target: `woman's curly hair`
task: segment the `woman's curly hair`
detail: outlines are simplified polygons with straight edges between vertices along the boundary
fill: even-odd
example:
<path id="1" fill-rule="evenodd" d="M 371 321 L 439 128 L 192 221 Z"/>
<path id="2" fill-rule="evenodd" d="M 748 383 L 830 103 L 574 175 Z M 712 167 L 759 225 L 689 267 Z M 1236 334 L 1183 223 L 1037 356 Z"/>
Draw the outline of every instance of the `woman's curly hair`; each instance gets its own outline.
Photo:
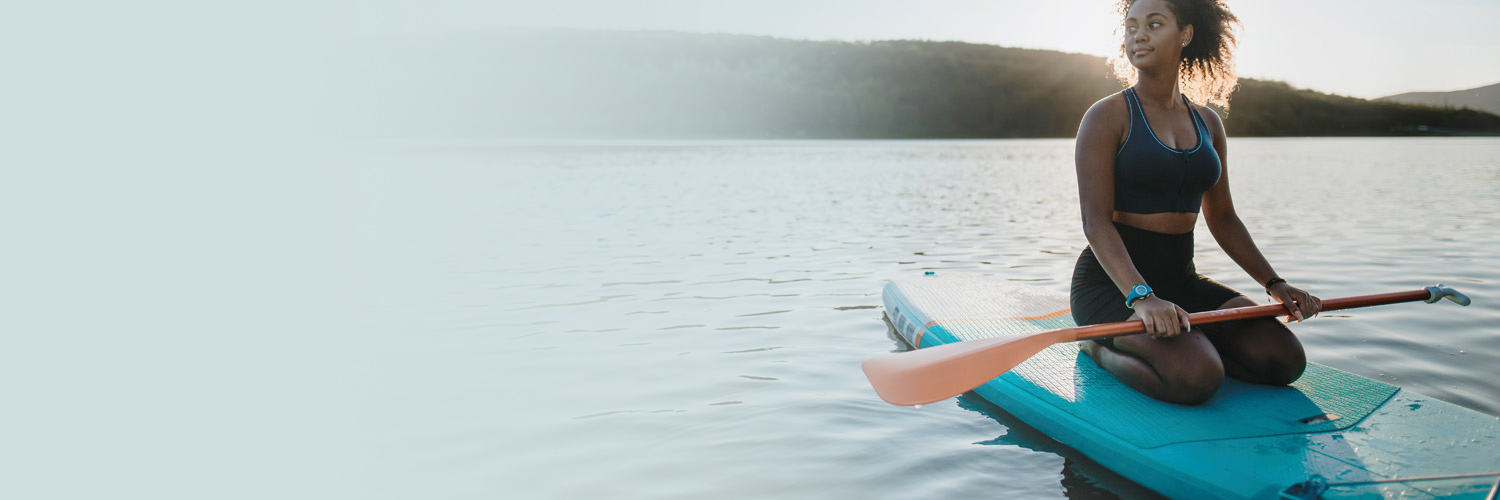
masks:
<path id="1" fill-rule="evenodd" d="M 1239 84 L 1234 64 L 1235 32 L 1242 24 L 1222 0 L 1165 0 L 1177 18 L 1179 26 L 1194 25 L 1194 35 L 1190 44 L 1183 49 L 1180 62 L 1179 81 L 1181 92 L 1195 102 L 1215 104 L 1227 110 L 1229 97 Z M 1108 60 L 1116 77 L 1126 86 L 1135 85 L 1138 76 L 1136 70 L 1130 63 L 1122 42 L 1117 53 Z M 1130 7 L 1138 0 L 1117 0 L 1115 8 L 1120 18 L 1124 19 Z"/>

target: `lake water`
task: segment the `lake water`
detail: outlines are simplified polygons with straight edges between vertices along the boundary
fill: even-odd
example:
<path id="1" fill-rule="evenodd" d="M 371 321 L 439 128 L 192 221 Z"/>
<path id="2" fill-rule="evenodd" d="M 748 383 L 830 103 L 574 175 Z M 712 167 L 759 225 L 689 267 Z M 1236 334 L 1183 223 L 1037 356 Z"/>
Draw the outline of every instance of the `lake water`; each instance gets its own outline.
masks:
<path id="1" fill-rule="evenodd" d="M 7 305 L 39 326 L 14 337 L 6 369 L 14 408 L 37 408 L 11 415 L 8 467 L 22 488 L 75 499 L 84 491 L 147 492 L 154 498 L 863 498 L 1149 498 L 1154 496 L 970 395 L 913 409 L 879 401 L 858 367 L 867 358 L 904 349 L 883 318 L 880 291 L 887 279 L 928 270 L 979 272 L 1066 292 L 1073 262 L 1085 244 L 1079 225 L 1071 140 L 833 141 L 480 143 L 362 146 L 363 153 L 306 169 L 256 167 L 186 192 L 132 172 L 93 179 L 49 178 L 94 205 L 35 201 L 71 223 L 19 223 L 27 241 L 72 242 L 35 251 L 20 280 L 39 285 L 8 297 Z M 1355 138 L 1351 139 L 1233 139 L 1228 152 L 1229 177 L 1241 216 L 1280 275 L 1324 298 L 1403 290 L 1444 282 L 1474 297 L 1474 306 L 1403 304 L 1333 313 L 1293 326 L 1313 360 L 1494 415 L 1500 408 L 1500 139 Z M 1199 270 L 1256 298 L 1258 287 L 1198 228 Z M 37 296 L 79 300 L 45 307 Z"/>
<path id="2" fill-rule="evenodd" d="M 881 403 L 859 371 L 862 360 L 903 348 L 883 319 L 880 289 L 891 277 L 931 270 L 976 271 L 1066 292 L 1073 260 L 1086 243 L 1079 228 L 1071 140 L 462 144 L 414 148 L 367 167 L 356 198 L 373 201 L 371 262 L 399 263 L 370 297 L 390 322 L 364 353 L 384 368 L 366 381 L 379 455 L 394 459 L 380 476 L 381 488 L 415 498 L 764 498 L 780 496 L 860 498 L 1151 498 L 1151 494 L 1061 446 L 972 395 L 914 409 Z M 1229 177 L 1239 212 L 1281 276 L 1326 298 L 1407 289 L 1443 282 L 1472 295 L 1474 306 L 1408 304 L 1332 313 L 1294 327 L 1313 360 L 1491 414 L 1500 414 L 1500 283 L 1500 141 L 1489 139 L 1360 139 L 1235 139 L 1229 145 Z M 1199 227 L 1199 270 L 1255 297 L 1258 287 L 1215 246 L 1205 227 Z"/>

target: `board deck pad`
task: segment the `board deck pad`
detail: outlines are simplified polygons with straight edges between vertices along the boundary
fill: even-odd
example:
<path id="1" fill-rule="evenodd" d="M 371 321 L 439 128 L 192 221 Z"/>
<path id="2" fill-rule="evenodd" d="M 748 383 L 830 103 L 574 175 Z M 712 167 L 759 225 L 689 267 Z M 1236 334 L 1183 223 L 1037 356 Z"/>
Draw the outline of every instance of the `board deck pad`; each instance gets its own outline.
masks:
<path id="1" fill-rule="evenodd" d="M 1249 384 L 1228 377 L 1215 395 L 1201 405 L 1185 406 L 1154 400 L 1125 385 L 1080 352 L 1075 342 L 1054 345 L 998 378 L 997 382 L 1009 384 L 1142 449 L 1188 442 L 1334 431 L 1351 427 L 1384 404 L 1400 389 L 1395 386 L 1311 362 L 1298 381 L 1286 387 Z M 982 338 L 1021 334 L 1075 326 L 1064 294 L 1039 287 L 971 273 L 944 273 L 898 278 L 887 285 L 886 295 L 898 297 L 887 305 L 893 322 L 907 339 L 914 339 L 923 347 Z"/>

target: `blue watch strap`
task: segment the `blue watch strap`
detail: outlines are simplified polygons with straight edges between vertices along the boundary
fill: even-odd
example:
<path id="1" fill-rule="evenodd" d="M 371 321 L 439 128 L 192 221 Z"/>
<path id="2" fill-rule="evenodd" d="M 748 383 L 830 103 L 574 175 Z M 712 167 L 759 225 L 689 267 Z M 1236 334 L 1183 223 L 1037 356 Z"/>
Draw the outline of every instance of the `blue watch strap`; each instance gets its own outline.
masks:
<path id="1" fill-rule="evenodd" d="M 1126 299 L 1126 307 L 1133 309 L 1134 303 L 1153 294 L 1153 290 L 1148 285 L 1141 283 L 1132 287 L 1129 294 Z"/>

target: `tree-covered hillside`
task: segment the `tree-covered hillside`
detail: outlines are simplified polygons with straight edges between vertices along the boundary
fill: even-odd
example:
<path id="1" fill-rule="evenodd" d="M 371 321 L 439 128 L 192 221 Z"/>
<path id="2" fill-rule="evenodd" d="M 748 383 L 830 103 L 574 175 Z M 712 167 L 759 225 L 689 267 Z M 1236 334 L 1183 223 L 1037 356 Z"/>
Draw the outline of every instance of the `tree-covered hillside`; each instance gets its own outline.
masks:
<path id="1" fill-rule="evenodd" d="M 1378 100 L 1439 107 L 1470 108 L 1491 113 L 1500 113 L 1500 83 L 1469 89 L 1446 92 L 1418 92 L 1406 93 L 1379 98 Z"/>
<path id="2" fill-rule="evenodd" d="M 511 29 L 393 39 L 351 48 L 332 62 L 340 76 L 329 82 L 345 97 L 334 110 L 376 133 L 479 137 L 759 138 L 946 138 L 1071 137 L 1089 104 L 1122 88 L 1096 56 L 955 42 L 905 41 L 846 42 L 790 40 L 755 36 L 661 32 Z M 1244 80 L 1224 117 L 1229 134 L 1241 136 L 1500 134 L 1500 116 L 1469 110 L 1443 109 L 1327 95 L 1272 82 Z"/>

